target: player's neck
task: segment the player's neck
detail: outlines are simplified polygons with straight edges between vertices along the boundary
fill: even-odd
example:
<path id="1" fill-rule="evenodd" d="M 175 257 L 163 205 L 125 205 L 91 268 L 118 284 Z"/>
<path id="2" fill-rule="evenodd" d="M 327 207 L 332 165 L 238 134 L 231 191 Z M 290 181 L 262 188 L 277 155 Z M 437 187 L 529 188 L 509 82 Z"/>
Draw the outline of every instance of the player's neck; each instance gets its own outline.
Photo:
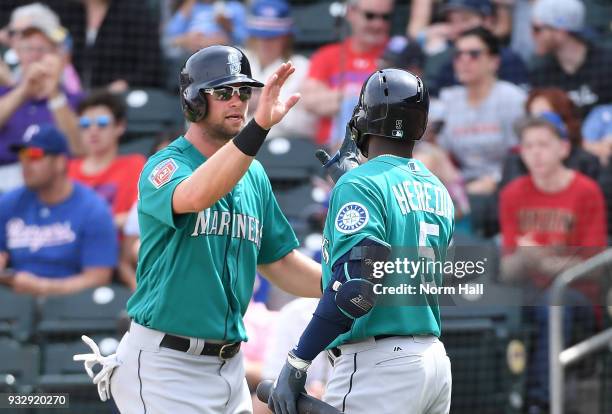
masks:
<path id="1" fill-rule="evenodd" d="M 570 169 L 562 165 L 561 165 L 556 169 L 547 174 L 541 176 L 531 175 L 533 181 L 536 188 L 540 191 L 546 193 L 556 193 L 565 190 L 571 183 L 574 177 L 574 172 Z"/>
<path id="2" fill-rule="evenodd" d="M 193 122 L 185 134 L 185 138 L 201 153 L 207 158 L 211 157 L 216 152 L 228 141 L 212 136 L 208 130 Z"/>
<path id="3" fill-rule="evenodd" d="M 378 156 L 385 155 L 392 155 L 405 158 L 412 158 L 412 154 L 414 143 L 413 141 L 395 141 L 390 139 L 373 136 L 369 139 L 368 148 L 368 158 L 372 159 Z"/>

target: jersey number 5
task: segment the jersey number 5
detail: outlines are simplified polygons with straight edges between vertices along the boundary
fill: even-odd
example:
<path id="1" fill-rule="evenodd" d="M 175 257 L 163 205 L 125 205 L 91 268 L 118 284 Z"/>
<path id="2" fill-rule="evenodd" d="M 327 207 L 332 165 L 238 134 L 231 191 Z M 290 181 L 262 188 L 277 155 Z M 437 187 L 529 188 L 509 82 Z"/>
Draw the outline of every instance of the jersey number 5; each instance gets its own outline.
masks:
<path id="1" fill-rule="evenodd" d="M 428 236 L 435 237 L 439 237 L 439 225 L 421 221 L 419 227 L 419 241 L 418 254 L 419 258 L 425 258 L 426 260 L 420 263 L 427 263 L 436 260 L 435 252 L 434 248 L 428 245 Z M 421 280 L 423 284 L 431 284 L 435 286 L 435 278 L 433 273 L 431 273 L 431 280 L 426 280 L 426 278 L 429 274 L 429 269 L 424 269 L 426 270 L 421 272 Z"/>

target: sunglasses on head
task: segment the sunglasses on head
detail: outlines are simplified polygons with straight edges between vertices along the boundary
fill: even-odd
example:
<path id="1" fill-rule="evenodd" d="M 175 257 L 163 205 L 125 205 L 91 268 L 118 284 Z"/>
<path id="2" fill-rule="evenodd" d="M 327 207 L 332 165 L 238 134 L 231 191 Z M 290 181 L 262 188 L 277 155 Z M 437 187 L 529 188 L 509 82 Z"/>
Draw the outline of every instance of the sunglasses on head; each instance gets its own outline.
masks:
<path id="1" fill-rule="evenodd" d="M 481 49 L 470 49 L 468 50 L 456 50 L 454 53 L 454 59 L 458 59 L 463 55 L 467 55 L 470 59 L 475 60 L 477 59 L 485 53 L 485 51 Z"/>
<path id="2" fill-rule="evenodd" d="M 377 19 L 381 19 L 386 22 L 390 21 L 391 17 L 391 13 L 378 13 L 370 11 L 362 10 L 361 11 L 362 15 L 364 16 L 366 20 L 371 21 Z"/>
<path id="3" fill-rule="evenodd" d="M 252 95 L 253 88 L 249 86 L 241 86 L 237 87 L 233 86 L 224 86 L 217 88 L 209 88 L 203 89 L 204 93 L 210 94 L 215 100 L 222 101 L 229 101 L 235 93 L 238 94 L 240 100 L 244 102 L 250 99 Z"/>
<path id="4" fill-rule="evenodd" d="M 92 126 L 96 125 L 101 128 L 107 127 L 111 122 L 111 118 L 107 115 L 101 115 L 96 117 L 91 118 L 89 117 L 83 116 L 79 118 L 79 126 L 83 129 L 87 129 Z"/>
<path id="5" fill-rule="evenodd" d="M 38 160 L 42 159 L 45 155 L 49 155 L 41 148 L 35 147 L 25 147 L 18 150 L 18 155 L 19 159 L 23 161 L 28 160 Z"/>

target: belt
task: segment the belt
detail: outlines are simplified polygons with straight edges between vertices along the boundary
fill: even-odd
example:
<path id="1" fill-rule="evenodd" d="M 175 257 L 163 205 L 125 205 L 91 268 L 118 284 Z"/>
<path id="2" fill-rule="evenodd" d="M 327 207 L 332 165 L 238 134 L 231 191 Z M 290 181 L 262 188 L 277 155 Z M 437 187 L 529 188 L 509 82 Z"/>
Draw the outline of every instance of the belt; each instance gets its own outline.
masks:
<path id="1" fill-rule="evenodd" d="M 328 356 L 333 367 L 333 361 L 334 359 L 339 357 L 342 353 L 339 347 L 335 347 L 328 350 L 329 353 Z M 375 341 L 376 340 L 380 340 L 392 337 L 407 336 L 413 336 L 411 335 L 400 335 L 386 334 L 384 335 L 378 335 L 374 336 Z"/>
<path id="2" fill-rule="evenodd" d="M 241 346 L 241 342 L 221 344 L 222 343 L 215 343 L 205 342 L 205 344 L 199 355 L 216 356 L 224 360 L 234 357 L 239 351 Z M 187 352 L 190 347 L 190 341 L 189 339 L 167 334 L 165 335 L 160 343 L 160 346 L 183 352 Z"/>

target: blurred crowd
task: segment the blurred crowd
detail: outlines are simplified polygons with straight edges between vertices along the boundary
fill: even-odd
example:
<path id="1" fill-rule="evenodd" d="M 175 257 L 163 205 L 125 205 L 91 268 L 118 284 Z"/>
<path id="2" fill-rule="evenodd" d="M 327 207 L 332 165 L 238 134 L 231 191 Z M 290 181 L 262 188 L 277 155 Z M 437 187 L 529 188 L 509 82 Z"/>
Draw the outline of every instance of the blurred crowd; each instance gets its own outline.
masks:
<path id="1" fill-rule="evenodd" d="M 580 261 L 562 248 L 609 246 L 612 239 L 612 55 L 612 29 L 589 25 L 588 0 L 414 0 L 395 4 L 393 0 L 348 0 L 334 17 L 337 41 L 314 48 L 297 42 L 301 34 L 294 11 L 306 3 L 281 0 L 220 1 L 206 0 L 120 0 L 40 1 L 3 0 L 0 5 L 0 264 L 0 281 L 19 293 L 41 296 L 67 294 L 116 281 L 134 289 L 138 253 L 137 180 L 147 154 L 120 154 L 120 144 L 128 126 L 126 93 L 138 89 L 164 89 L 175 94 L 181 62 L 192 52 L 213 44 L 236 45 L 248 54 L 254 78 L 264 81 L 282 61 L 291 60 L 297 69 L 283 89 L 283 99 L 298 91 L 303 97 L 287 117 L 271 130 L 270 137 L 303 138 L 334 151 L 341 142 L 364 80 L 377 68 L 398 67 L 410 70 L 424 79 L 431 97 L 428 131 L 414 152 L 447 186 L 456 205 L 457 233 L 474 239 L 495 241 L 502 252 L 500 279 L 508 283 L 519 279 L 545 285 L 554 274 Z M 250 384 L 278 372 L 278 362 L 264 355 L 273 348 L 285 350 L 288 344 L 274 341 L 298 339 L 297 319 L 305 323 L 315 303 L 300 299 L 275 312 L 253 305 L 249 364 Z M 326 375 L 323 367 L 312 377 L 311 392 L 320 394 Z M 173 131 L 161 131 L 150 153 L 170 143 Z M 398 16 L 398 6 L 408 4 L 408 16 Z M 328 192 L 329 184 L 317 179 L 316 185 Z M 250 103 L 251 114 L 257 104 L 257 92 Z M 270 302 L 270 293 L 256 302 Z M 272 326 L 277 335 L 263 332 Z M 398 17 L 405 23 L 396 31 Z"/>

